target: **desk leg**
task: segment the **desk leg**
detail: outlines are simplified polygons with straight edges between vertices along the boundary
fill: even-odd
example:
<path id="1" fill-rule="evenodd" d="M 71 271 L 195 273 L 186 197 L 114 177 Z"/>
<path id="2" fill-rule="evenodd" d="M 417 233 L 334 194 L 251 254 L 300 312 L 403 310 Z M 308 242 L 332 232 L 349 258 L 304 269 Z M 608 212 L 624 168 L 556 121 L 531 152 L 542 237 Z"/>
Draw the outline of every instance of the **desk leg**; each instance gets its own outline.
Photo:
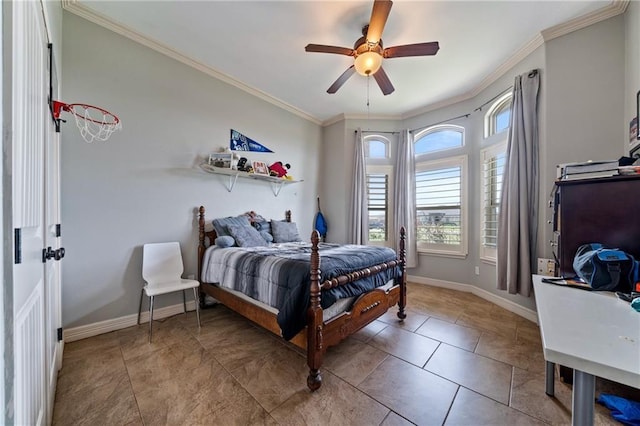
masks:
<path id="1" fill-rule="evenodd" d="M 546 368 L 545 373 L 546 387 L 545 391 L 546 395 L 553 397 L 554 395 L 555 364 L 552 362 L 546 361 Z"/>
<path id="2" fill-rule="evenodd" d="M 595 376 L 578 370 L 574 368 L 573 392 L 572 397 L 572 425 L 576 426 L 593 425 L 594 419 L 595 380 Z"/>

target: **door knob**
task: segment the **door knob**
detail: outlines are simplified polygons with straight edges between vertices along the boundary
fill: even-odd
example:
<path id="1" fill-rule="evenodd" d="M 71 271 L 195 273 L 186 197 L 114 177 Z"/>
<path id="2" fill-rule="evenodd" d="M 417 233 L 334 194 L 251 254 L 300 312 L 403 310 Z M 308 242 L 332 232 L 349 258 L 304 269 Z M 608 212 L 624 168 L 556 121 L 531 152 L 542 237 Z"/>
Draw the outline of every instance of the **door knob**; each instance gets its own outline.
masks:
<path id="1" fill-rule="evenodd" d="M 56 250 L 53 250 L 50 246 L 45 249 L 43 249 L 42 259 L 43 263 L 52 258 L 57 261 L 61 260 L 65 255 L 65 250 L 64 248 L 60 248 Z"/>
<path id="2" fill-rule="evenodd" d="M 65 255 L 65 249 L 62 247 L 54 251 L 54 259 L 57 261 L 61 260 Z"/>

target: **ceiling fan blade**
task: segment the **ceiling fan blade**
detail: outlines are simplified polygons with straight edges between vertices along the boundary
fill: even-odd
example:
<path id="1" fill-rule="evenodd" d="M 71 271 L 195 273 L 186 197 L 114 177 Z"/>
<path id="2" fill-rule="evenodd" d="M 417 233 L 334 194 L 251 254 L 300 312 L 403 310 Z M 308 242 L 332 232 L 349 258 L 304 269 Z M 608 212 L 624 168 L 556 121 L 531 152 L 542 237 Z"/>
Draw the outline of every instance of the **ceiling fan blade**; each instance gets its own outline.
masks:
<path id="1" fill-rule="evenodd" d="M 327 89 L 327 93 L 331 94 L 336 93 L 339 88 L 355 73 L 355 66 L 353 65 L 343 72 L 343 74 Z"/>
<path id="2" fill-rule="evenodd" d="M 354 56 L 355 53 L 353 49 L 344 47 L 332 46 L 313 44 L 308 44 L 305 48 L 305 52 L 312 52 L 325 53 L 340 54 L 350 56 Z"/>
<path id="3" fill-rule="evenodd" d="M 367 41 L 371 43 L 376 43 L 380 40 L 393 3 L 391 0 L 375 0 L 374 3 L 366 37 Z"/>
<path id="4" fill-rule="evenodd" d="M 382 67 L 373 75 L 380 88 L 385 96 L 391 93 L 395 90 L 386 73 Z"/>
<path id="5" fill-rule="evenodd" d="M 390 58 L 414 56 L 424 56 L 435 55 L 439 49 L 439 44 L 436 40 L 435 42 L 429 42 L 405 45 L 394 46 L 384 49 L 383 54 L 384 58 Z"/>

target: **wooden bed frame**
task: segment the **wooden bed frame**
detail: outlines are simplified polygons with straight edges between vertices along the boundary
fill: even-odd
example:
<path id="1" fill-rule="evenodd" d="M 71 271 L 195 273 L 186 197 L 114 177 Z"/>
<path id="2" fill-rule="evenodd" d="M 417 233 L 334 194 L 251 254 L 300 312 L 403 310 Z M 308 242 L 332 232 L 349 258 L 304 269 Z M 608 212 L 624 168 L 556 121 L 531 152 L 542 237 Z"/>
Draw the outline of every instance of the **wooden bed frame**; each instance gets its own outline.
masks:
<path id="1" fill-rule="evenodd" d="M 321 386 L 322 378 L 319 370 L 323 360 L 323 356 L 328 347 L 335 345 L 381 316 L 393 305 L 398 304 L 399 310 L 397 314 L 400 321 L 405 320 L 406 292 L 405 231 L 403 227 L 400 231 L 400 248 L 397 259 L 334 278 L 320 283 L 320 256 L 318 252 L 319 234 L 315 230 L 310 237 L 312 245 L 310 263 L 311 272 L 310 287 L 310 304 L 307 314 L 307 326 L 289 342 L 307 351 L 307 363 L 310 370 L 307 380 L 307 385 L 312 392 Z M 201 206 L 199 210 L 198 277 L 200 281 L 201 303 L 204 307 L 204 297 L 202 293 L 212 296 L 226 306 L 277 335 L 282 335 L 277 320 L 276 314 L 243 299 L 224 289 L 209 283 L 202 282 L 202 264 L 207 238 L 210 246 L 216 239 L 216 230 L 205 231 L 205 209 Z M 344 312 L 327 321 L 323 321 L 323 311 L 320 304 L 322 291 L 374 275 L 394 266 L 399 266 L 401 270 L 401 277 L 395 279 L 392 287 L 387 290 L 374 289 L 358 297 L 349 311 Z M 286 221 L 291 222 L 291 211 L 286 211 Z"/>

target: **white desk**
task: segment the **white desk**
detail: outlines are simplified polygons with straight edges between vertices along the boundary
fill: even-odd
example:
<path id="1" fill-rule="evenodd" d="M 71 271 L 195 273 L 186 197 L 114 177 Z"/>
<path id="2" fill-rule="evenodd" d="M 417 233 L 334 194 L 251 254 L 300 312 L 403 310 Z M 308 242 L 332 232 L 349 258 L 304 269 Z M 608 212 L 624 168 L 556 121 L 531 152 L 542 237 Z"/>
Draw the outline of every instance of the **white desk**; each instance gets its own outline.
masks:
<path id="1" fill-rule="evenodd" d="M 595 390 L 595 376 L 605 378 L 640 389 L 640 312 L 633 311 L 628 302 L 621 301 L 612 292 L 594 292 L 542 283 L 542 276 L 534 275 L 533 280 L 536 303 L 545 359 L 547 363 L 546 376 L 546 393 L 553 397 L 554 362 L 574 369 L 574 377 L 572 401 L 572 425 L 593 425 Z"/>

